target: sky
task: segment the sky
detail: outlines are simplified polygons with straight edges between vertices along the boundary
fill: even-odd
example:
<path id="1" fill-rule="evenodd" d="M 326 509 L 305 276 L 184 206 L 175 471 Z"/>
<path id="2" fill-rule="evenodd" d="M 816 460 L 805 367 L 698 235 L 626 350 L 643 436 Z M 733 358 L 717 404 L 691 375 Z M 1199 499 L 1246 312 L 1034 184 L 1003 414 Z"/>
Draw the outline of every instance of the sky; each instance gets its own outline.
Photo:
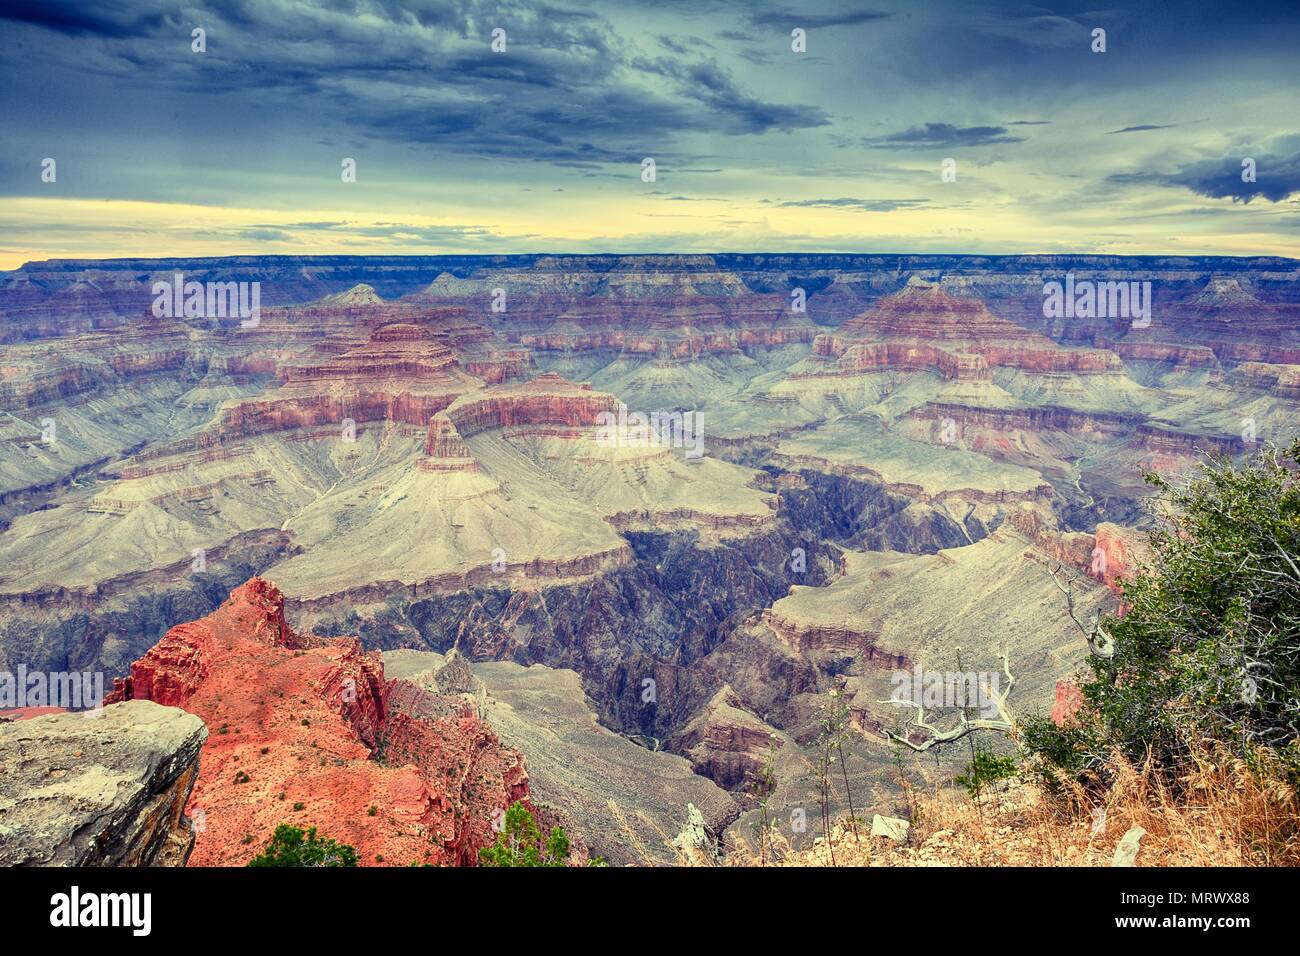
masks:
<path id="1" fill-rule="evenodd" d="M 1131 5 L 982 3 L 971 0 L 787 3 L 768 0 L 551 0 L 547 2 L 218 0 L 199 6 L 143 2 L 5 2 L 0 16 L 0 270 L 41 259 L 139 256 L 647 252 L 883 252 L 1300 255 L 1300 3 L 1178 2 Z M 1245 159 L 1254 160 L 1255 182 L 1241 178 Z M 1105 30 L 1105 52 L 1094 52 L 1096 29 Z M 344 182 L 344 160 L 355 162 L 355 181 Z"/>

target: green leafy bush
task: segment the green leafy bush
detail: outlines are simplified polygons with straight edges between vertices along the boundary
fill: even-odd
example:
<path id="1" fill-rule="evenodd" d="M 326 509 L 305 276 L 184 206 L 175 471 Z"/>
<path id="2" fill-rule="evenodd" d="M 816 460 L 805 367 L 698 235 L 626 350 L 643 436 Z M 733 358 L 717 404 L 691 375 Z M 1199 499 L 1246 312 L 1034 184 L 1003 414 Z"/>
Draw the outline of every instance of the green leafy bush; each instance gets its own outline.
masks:
<path id="1" fill-rule="evenodd" d="M 1240 467 L 1227 460 L 1211 459 L 1196 474 L 1176 485 L 1157 475 L 1145 476 L 1158 490 L 1151 561 L 1122 586 L 1127 612 L 1102 620 L 1113 654 L 1090 659 L 1091 676 L 1081 684 L 1084 705 L 1077 726 L 1058 728 L 1042 718 L 1023 722 L 1022 743 L 1042 763 L 1076 773 L 1097 769 L 1114 749 L 1135 762 L 1150 757 L 1156 769 L 1170 778 L 1186 767 L 1199 747 L 1209 742 L 1249 761 L 1266 751 L 1286 761 L 1288 777 L 1300 779 L 1300 764 L 1295 743 L 1300 726 L 1300 487 L 1295 469 L 1300 462 L 1300 440 L 1285 452 L 1268 445 Z"/>
<path id="2" fill-rule="evenodd" d="M 976 798 L 990 784 L 1016 776 L 1019 768 L 1016 757 L 1008 755 L 999 755 L 992 751 L 981 747 L 975 751 L 972 761 L 967 765 L 965 772 L 955 776 L 954 781 L 965 788 L 971 796 Z"/>

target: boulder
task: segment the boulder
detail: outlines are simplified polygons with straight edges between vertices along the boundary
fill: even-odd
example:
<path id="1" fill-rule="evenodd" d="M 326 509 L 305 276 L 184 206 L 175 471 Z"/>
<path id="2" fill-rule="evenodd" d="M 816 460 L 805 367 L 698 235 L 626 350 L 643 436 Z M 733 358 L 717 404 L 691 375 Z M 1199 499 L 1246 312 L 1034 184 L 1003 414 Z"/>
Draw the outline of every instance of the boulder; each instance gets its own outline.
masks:
<path id="1" fill-rule="evenodd" d="M 64 712 L 0 725 L 0 866 L 182 866 L 194 845 L 195 836 L 183 811 L 199 772 L 199 757 L 208 732 L 200 717 L 149 701 L 131 701 L 88 712 Z"/>

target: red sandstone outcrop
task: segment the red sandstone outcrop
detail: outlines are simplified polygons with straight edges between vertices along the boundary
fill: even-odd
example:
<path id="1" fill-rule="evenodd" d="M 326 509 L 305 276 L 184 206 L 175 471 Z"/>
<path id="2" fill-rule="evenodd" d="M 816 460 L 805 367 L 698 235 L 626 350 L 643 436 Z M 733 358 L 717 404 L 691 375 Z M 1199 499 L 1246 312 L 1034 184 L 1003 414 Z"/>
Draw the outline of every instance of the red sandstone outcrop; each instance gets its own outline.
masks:
<path id="1" fill-rule="evenodd" d="M 1080 687 L 1073 680 L 1057 680 L 1055 688 L 1055 695 L 1051 715 L 1051 719 L 1055 725 L 1064 727 L 1072 723 L 1077 712 L 1082 708 L 1084 701 Z"/>
<path id="2" fill-rule="evenodd" d="M 280 822 L 319 827 L 321 833 L 357 847 L 361 863 L 474 865 L 478 849 L 493 841 L 492 815 L 515 801 L 531 800 L 524 757 L 502 746 L 489 725 L 462 699 L 431 694 L 402 680 L 385 680 L 380 656 L 364 652 L 354 638 L 325 639 L 295 633 L 285 622 L 283 596 L 273 584 L 256 577 L 233 592 L 227 602 L 206 618 L 171 629 L 118 683 L 109 703 L 143 698 L 184 709 L 201 717 L 209 727 L 198 779 L 187 808 L 197 831 L 193 865 L 243 865 L 261 848 Z"/>
<path id="3" fill-rule="evenodd" d="M 618 405 L 615 397 L 606 393 L 593 391 L 588 383 L 575 384 L 554 373 L 546 373 L 526 382 L 514 383 L 467 396 L 448 409 L 447 417 L 455 426 L 462 437 L 469 437 L 488 428 L 517 425 L 553 424 L 577 428 L 594 425 L 600 413 L 613 410 Z"/>
<path id="4" fill-rule="evenodd" d="M 997 316 L 979 300 L 959 298 L 923 281 L 912 279 L 902 291 L 877 301 L 872 308 L 843 324 L 836 332 L 818 336 L 814 343 L 814 357 L 823 359 L 824 369 L 805 374 L 840 375 L 887 368 L 933 370 L 950 379 L 988 379 L 991 367 L 1006 366 L 1037 372 L 1098 373 L 1121 370 L 1123 365 L 1116 354 L 1102 349 L 1064 349 L 1045 336 Z"/>
<path id="5" fill-rule="evenodd" d="M 1008 514 L 1007 523 L 1033 541 L 1036 547 L 1051 559 L 1085 574 L 1104 584 L 1117 596 L 1122 595 L 1121 582 L 1134 574 L 1147 549 L 1142 532 L 1107 522 L 1098 523 L 1094 535 L 1083 532 L 1064 532 L 1045 526 L 1039 513 L 1027 510 Z"/>
<path id="6" fill-rule="evenodd" d="M 1120 582 L 1134 574 L 1147 553 L 1147 546 L 1141 533 L 1115 524 L 1103 522 L 1097 525 L 1090 569 L 1096 567 L 1095 575 L 1117 594 L 1121 593 Z"/>

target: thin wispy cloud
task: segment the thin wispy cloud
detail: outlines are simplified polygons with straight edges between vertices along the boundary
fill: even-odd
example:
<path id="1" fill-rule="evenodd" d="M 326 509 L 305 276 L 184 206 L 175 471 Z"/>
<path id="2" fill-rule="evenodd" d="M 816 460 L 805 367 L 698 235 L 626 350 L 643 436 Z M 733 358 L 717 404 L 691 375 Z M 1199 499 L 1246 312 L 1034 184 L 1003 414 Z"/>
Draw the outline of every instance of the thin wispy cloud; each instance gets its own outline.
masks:
<path id="1" fill-rule="evenodd" d="M 1125 133 L 1143 132 L 1150 131 L 1175 128 L 1176 124 L 1167 124 L 1159 125 L 1148 124 L 1142 125 L 1131 126 L 1109 131 L 1107 135 L 1113 135 Z"/>
<path id="2" fill-rule="evenodd" d="M 1015 143 L 1024 142 L 1023 137 L 1011 135 L 1005 126 L 976 126 L 960 127 L 950 123 L 931 122 L 915 127 L 877 139 L 863 139 L 864 144 L 874 149 L 916 149 L 957 148 Z"/>
<path id="3" fill-rule="evenodd" d="M 837 208 L 873 212 L 892 212 L 897 210 L 921 207 L 928 205 L 928 200 L 920 199 L 876 199 L 836 198 L 834 199 L 809 199 L 793 201 L 785 201 L 778 204 L 783 207 Z"/>

